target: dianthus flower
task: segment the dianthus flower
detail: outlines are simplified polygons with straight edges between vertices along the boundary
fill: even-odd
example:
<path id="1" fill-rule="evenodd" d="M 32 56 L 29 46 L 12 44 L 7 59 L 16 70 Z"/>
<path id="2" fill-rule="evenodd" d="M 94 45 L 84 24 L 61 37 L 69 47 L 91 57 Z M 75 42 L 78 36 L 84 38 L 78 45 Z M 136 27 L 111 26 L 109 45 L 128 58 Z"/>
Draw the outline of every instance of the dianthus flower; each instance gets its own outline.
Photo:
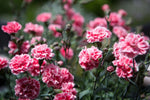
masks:
<path id="1" fill-rule="evenodd" d="M 54 55 L 54 53 L 52 53 L 52 49 L 49 48 L 47 44 L 38 44 L 40 45 L 36 45 L 31 51 L 31 54 L 33 58 L 40 59 L 51 59 Z"/>
<path id="2" fill-rule="evenodd" d="M 30 44 L 35 45 L 39 43 L 40 42 L 44 42 L 45 44 L 46 40 L 46 39 L 42 37 L 42 41 L 40 36 L 35 36 L 37 37 L 33 37 L 30 42 Z"/>
<path id="3" fill-rule="evenodd" d="M 47 22 L 51 17 L 51 13 L 45 12 L 40 14 L 36 17 L 36 20 L 39 22 Z"/>
<path id="4" fill-rule="evenodd" d="M 63 16 L 58 14 L 57 16 L 56 14 L 56 18 L 53 22 L 54 24 L 63 25 L 64 25 Z"/>
<path id="5" fill-rule="evenodd" d="M 61 25 L 56 24 L 52 24 L 48 26 L 48 29 L 52 31 L 54 36 L 56 37 L 60 37 L 61 35 L 61 33 L 57 31 L 57 29 L 61 29 Z"/>
<path id="6" fill-rule="evenodd" d="M 76 99 L 76 95 L 75 97 L 72 93 L 68 92 L 61 92 L 63 93 L 59 93 L 55 95 L 54 100 L 75 100 Z"/>
<path id="7" fill-rule="evenodd" d="M 127 36 L 128 33 L 127 30 L 120 26 L 117 26 L 113 27 L 113 33 L 117 35 L 118 38 L 124 37 L 123 38 Z"/>
<path id="8" fill-rule="evenodd" d="M 99 26 L 94 29 L 87 31 L 86 38 L 87 38 L 87 42 L 90 43 L 98 42 L 102 42 L 104 39 L 109 38 L 111 37 L 111 33 L 108 29 L 104 27 Z"/>
<path id="9" fill-rule="evenodd" d="M 57 89 L 61 88 L 62 82 L 63 81 L 61 73 L 61 69 L 59 67 L 52 64 L 48 64 L 50 65 L 46 66 L 43 72 L 42 77 L 43 82 L 47 84 L 48 87 L 52 87 L 51 86 Z"/>
<path id="10" fill-rule="evenodd" d="M 9 41 L 8 47 L 10 48 L 9 53 L 10 54 L 14 54 L 12 55 L 19 54 L 27 54 L 29 52 L 30 46 L 29 41 L 27 41 L 23 42 L 20 49 L 18 49 L 20 50 L 16 52 L 16 51 L 18 48 L 16 44 L 12 41 Z"/>
<path id="11" fill-rule="evenodd" d="M 75 12 L 72 8 L 66 7 L 65 10 L 66 10 L 66 14 L 68 18 L 69 19 L 73 18 L 72 17 L 75 13 Z"/>
<path id="12" fill-rule="evenodd" d="M 29 69 L 29 65 L 31 61 L 31 60 L 30 56 L 27 54 L 20 54 L 22 55 L 17 55 L 12 58 L 9 64 L 9 68 L 10 68 L 12 73 L 16 75 L 20 74 L 18 73 L 22 73 L 26 71 L 27 71 L 28 67 Z"/>
<path id="13" fill-rule="evenodd" d="M 22 28 L 21 24 L 19 24 L 19 23 L 15 21 L 10 21 L 12 22 L 8 22 L 7 25 L 2 25 L 2 30 L 7 33 L 9 34 L 16 33 Z"/>
<path id="14" fill-rule="evenodd" d="M 89 29 L 93 29 L 97 27 L 97 26 L 106 27 L 107 27 L 107 23 L 105 18 L 95 18 L 94 20 L 89 22 L 88 27 Z"/>
<path id="15" fill-rule="evenodd" d="M 19 98 L 18 100 L 32 100 L 30 99 L 23 99 Z"/>
<path id="16" fill-rule="evenodd" d="M 103 12 L 104 11 L 106 11 L 110 10 L 110 8 L 108 4 L 104 4 L 102 7 Z"/>
<path id="17" fill-rule="evenodd" d="M 114 71 L 114 67 L 112 66 L 108 66 L 107 69 L 108 72 L 113 72 Z"/>
<path id="18" fill-rule="evenodd" d="M 118 59 L 121 54 L 122 56 L 119 43 L 114 43 L 113 48 L 113 53 L 116 59 L 117 58 Z"/>
<path id="19" fill-rule="evenodd" d="M 15 95 L 22 99 L 34 99 L 38 97 L 40 90 L 40 82 L 36 80 L 31 78 L 28 78 L 24 77 L 26 78 L 18 79 L 16 80 L 15 91 Z"/>
<path id="20" fill-rule="evenodd" d="M 40 71 L 42 75 L 44 67 L 45 65 L 46 67 L 46 61 L 44 60 L 40 68 L 39 61 L 40 60 L 38 60 L 34 58 L 33 58 L 29 66 L 28 71 L 32 76 L 38 76 L 40 73 Z"/>
<path id="21" fill-rule="evenodd" d="M 127 78 L 131 78 L 133 75 L 133 68 L 135 72 L 136 70 L 137 72 L 137 65 L 135 61 L 134 60 L 134 65 L 133 67 L 133 62 L 132 58 L 128 58 L 127 56 L 124 56 L 122 55 L 118 57 L 120 58 L 113 61 L 114 66 L 117 66 L 116 71 L 116 75 L 117 73 L 118 77 Z"/>
<path id="22" fill-rule="evenodd" d="M 122 16 L 126 16 L 127 14 L 127 12 L 125 10 L 121 9 L 118 11 L 118 15 L 119 14 Z"/>
<path id="23" fill-rule="evenodd" d="M 132 58 L 137 56 L 138 55 L 142 55 L 146 53 L 149 48 L 149 43 L 146 41 L 145 40 L 143 36 L 141 36 L 138 34 L 129 33 L 125 38 L 121 38 L 119 42 L 121 53 L 127 56 Z"/>
<path id="24" fill-rule="evenodd" d="M 93 46 L 90 48 L 86 48 L 86 47 L 83 49 L 82 50 L 79 54 L 78 58 L 79 56 L 79 62 L 80 66 L 86 70 L 90 70 L 94 68 L 97 68 L 99 64 L 99 59 L 102 58 L 102 51 L 98 50 L 99 49 Z"/>
<path id="25" fill-rule="evenodd" d="M 34 24 L 30 22 L 26 24 L 24 30 L 25 33 L 31 33 L 38 36 L 41 36 L 44 31 L 44 30 L 43 26 L 36 24 Z"/>
<path id="26" fill-rule="evenodd" d="M 3 68 L 7 67 L 8 63 L 8 59 L 4 57 L 0 57 L 0 70 Z"/>
<path id="27" fill-rule="evenodd" d="M 68 69 L 64 68 L 62 68 L 61 71 L 62 78 L 63 80 L 62 81 L 63 83 L 68 82 L 73 82 L 74 78 L 74 76 L 70 73 Z"/>
<path id="28" fill-rule="evenodd" d="M 63 46 L 60 50 L 61 55 L 65 58 L 70 60 L 73 56 L 74 54 L 72 48 L 66 48 L 66 52 L 64 47 Z"/>

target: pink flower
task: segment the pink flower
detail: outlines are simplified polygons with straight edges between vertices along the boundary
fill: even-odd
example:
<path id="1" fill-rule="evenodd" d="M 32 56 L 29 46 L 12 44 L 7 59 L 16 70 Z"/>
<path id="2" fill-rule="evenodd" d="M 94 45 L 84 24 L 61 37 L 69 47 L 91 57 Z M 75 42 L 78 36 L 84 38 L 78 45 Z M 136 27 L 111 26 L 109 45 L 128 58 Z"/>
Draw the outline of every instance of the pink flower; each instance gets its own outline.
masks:
<path id="1" fill-rule="evenodd" d="M 75 21 L 73 23 L 73 27 L 74 25 L 81 26 L 82 26 L 84 22 L 84 17 L 78 13 L 76 13 L 72 16 L 72 20 Z"/>
<path id="2" fill-rule="evenodd" d="M 61 60 L 56 63 L 60 66 L 64 65 L 63 64 L 63 60 L 62 62 Z"/>
<path id="3" fill-rule="evenodd" d="M 99 59 L 102 58 L 102 51 L 98 50 L 99 49 L 93 46 L 90 48 L 86 48 L 86 46 L 84 50 L 83 48 L 81 52 L 80 51 L 78 58 L 79 56 L 79 62 L 80 66 L 86 70 L 90 70 L 94 68 L 97 68 L 99 64 Z"/>
<path id="4" fill-rule="evenodd" d="M 55 20 L 52 22 L 55 24 L 64 25 L 63 16 L 61 15 L 57 15 Z"/>
<path id="5" fill-rule="evenodd" d="M 61 88 L 62 83 L 63 79 L 61 73 L 61 69 L 59 67 L 52 64 L 48 64 L 50 65 L 46 66 L 42 75 L 42 79 L 44 83 L 46 83 L 48 87 L 52 87 L 51 86 L 57 89 Z"/>
<path id="6" fill-rule="evenodd" d="M 102 7 L 103 12 L 104 11 L 106 11 L 110 10 L 110 8 L 108 4 L 104 4 Z"/>
<path id="7" fill-rule="evenodd" d="M 61 92 L 63 93 L 56 94 L 54 98 L 54 100 L 75 100 L 76 99 L 76 95 L 75 97 L 72 93 L 68 92 Z"/>
<path id="8" fill-rule="evenodd" d="M 8 59 L 4 57 L 0 57 L 0 70 L 6 67 L 7 67 L 8 63 Z"/>
<path id="9" fill-rule="evenodd" d="M 24 2 L 29 3 L 33 2 L 31 1 L 33 0 L 24 0 Z"/>
<path id="10" fill-rule="evenodd" d="M 15 91 L 15 95 L 22 99 L 34 99 L 38 97 L 40 90 L 40 82 L 36 80 L 31 78 L 28 78 L 24 77 L 26 78 L 18 79 L 16 80 Z"/>
<path id="11" fill-rule="evenodd" d="M 97 26 L 106 27 L 107 27 L 107 23 L 105 18 L 95 18 L 94 20 L 89 22 L 88 27 L 89 29 L 93 29 L 97 27 Z"/>
<path id="12" fill-rule="evenodd" d="M 133 76 L 133 72 L 132 68 L 134 68 L 135 71 L 137 71 L 137 65 L 135 61 L 134 62 L 134 66 L 133 66 L 133 62 L 132 58 L 128 58 L 127 56 L 120 56 L 119 59 L 114 60 L 113 63 L 116 67 L 117 65 L 116 72 L 119 77 L 126 78 L 131 78 Z"/>
<path id="13" fill-rule="evenodd" d="M 127 36 L 128 33 L 127 30 L 120 26 L 117 26 L 113 27 L 113 34 L 114 32 L 117 36 L 119 38 L 123 37 L 123 38 Z"/>
<path id="14" fill-rule="evenodd" d="M 125 10 L 121 9 L 117 12 L 122 16 L 126 16 L 127 14 L 127 12 Z"/>
<path id="15" fill-rule="evenodd" d="M 42 41 L 40 36 L 35 36 L 37 37 L 33 37 L 30 42 L 30 44 L 35 45 L 39 43 L 40 42 L 44 42 L 45 44 L 46 40 L 45 38 L 42 38 Z"/>
<path id="16" fill-rule="evenodd" d="M 28 67 L 29 69 L 29 65 L 31 61 L 31 60 L 30 56 L 27 54 L 20 54 L 22 55 L 17 55 L 12 58 L 9 64 L 9 68 L 10 68 L 12 73 L 16 75 L 20 74 L 18 73 L 22 73 L 26 71 L 27 71 Z"/>
<path id="17" fill-rule="evenodd" d="M 38 44 L 40 45 L 36 45 L 31 51 L 31 54 L 33 58 L 40 59 L 51 59 L 54 55 L 54 53 L 52 53 L 52 49 L 49 48 L 47 44 Z"/>
<path id="18" fill-rule="evenodd" d="M 46 61 L 44 60 L 41 66 L 41 67 L 40 69 L 39 61 L 37 59 L 33 58 L 28 69 L 29 73 L 33 76 L 38 76 L 40 73 L 40 71 L 42 75 L 44 67 L 45 65 L 46 67 Z"/>
<path id="19" fill-rule="evenodd" d="M 23 99 L 19 98 L 18 100 L 31 100 L 29 99 Z"/>
<path id="20" fill-rule="evenodd" d="M 114 71 L 114 67 L 112 66 L 108 66 L 107 69 L 108 72 L 113 72 Z"/>
<path id="21" fill-rule="evenodd" d="M 87 39 L 88 44 L 89 43 L 98 42 L 102 42 L 104 39 L 109 38 L 111 37 L 111 33 L 108 29 L 104 27 L 99 26 L 94 29 L 87 31 L 86 37 Z"/>
<path id="22" fill-rule="evenodd" d="M 149 43 L 146 41 L 145 40 L 143 36 L 141 36 L 138 34 L 129 33 L 125 38 L 121 38 L 120 41 L 120 47 L 121 53 L 127 56 L 132 58 L 137 56 L 138 55 L 142 55 L 146 53 L 149 48 Z"/>
<path id="23" fill-rule="evenodd" d="M 45 12 L 40 14 L 36 17 L 36 20 L 39 22 L 47 22 L 51 17 L 51 13 Z"/>
<path id="24" fill-rule="evenodd" d="M 72 49 L 70 48 L 66 48 L 66 52 L 64 47 L 63 46 L 60 50 L 61 55 L 65 58 L 70 60 L 70 58 L 71 60 L 74 54 Z"/>
<path id="25" fill-rule="evenodd" d="M 38 36 L 41 36 L 44 31 L 44 30 L 43 26 L 36 24 L 34 24 L 30 22 L 26 24 L 24 30 L 25 33 L 31 33 Z"/>
<path id="26" fill-rule="evenodd" d="M 24 42 L 23 43 L 21 46 L 20 51 L 21 54 L 27 54 L 29 52 L 30 46 L 29 41 L 26 41 Z"/>
<path id="27" fill-rule="evenodd" d="M 8 22 L 7 25 L 2 25 L 2 30 L 7 33 L 9 34 L 16 33 L 22 28 L 21 24 L 19 24 L 19 23 L 15 21 L 10 21 L 12 22 Z"/>
<path id="28" fill-rule="evenodd" d="M 75 13 L 75 12 L 72 8 L 66 7 L 65 10 L 66 10 L 66 14 L 68 18 L 69 19 L 73 18 L 72 17 Z"/>
<path id="29" fill-rule="evenodd" d="M 68 82 L 73 82 L 74 78 L 74 76 L 70 73 L 68 69 L 64 68 L 62 68 L 61 71 L 62 78 L 63 80 L 62 81 L 63 83 Z"/>
<path id="30" fill-rule="evenodd" d="M 118 59 L 121 54 L 122 56 L 119 43 L 116 43 L 115 41 L 113 48 L 113 53 L 116 59 L 117 58 Z"/>
<path id="31" fill-rule="evenodd" d="M 56 29 L 61 29 L 61 25 L 56 24 L 52 24 L 48 26 L 48 29 L 52 31 L 54 36 L 56 37 L 60 37 L 61 35 L 61 33 L 56 31 L 58 30 Z"/>

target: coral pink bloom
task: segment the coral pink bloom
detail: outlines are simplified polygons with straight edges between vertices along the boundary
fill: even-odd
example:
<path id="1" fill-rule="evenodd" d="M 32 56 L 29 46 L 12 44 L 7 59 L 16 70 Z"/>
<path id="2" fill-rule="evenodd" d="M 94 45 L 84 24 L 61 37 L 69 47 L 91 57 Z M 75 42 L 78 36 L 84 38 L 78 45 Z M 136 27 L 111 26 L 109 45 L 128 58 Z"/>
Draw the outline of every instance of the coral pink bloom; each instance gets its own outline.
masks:
<path id="1" fill-rule="evenodd" d="M 75 100 L 76 99 L 76 95 L 75 97 L 72 93 L 68 92 L 61 92 L 63 93 L 56 94 L 54 98 L 54 100 Z"/>
<path id="2" fill-rule="evenodd" d="M 132 58 L 137 56 L 138 55 L 142 55 L 146 53 L 149 48 L 149 43 L 146 41 L 145 41 L 144 37 L 139 35 L 140 34 L 135 34 L 132 33 L 128 34 L 125 38 L 121 38 L 120 41 L 120 47 L 121 53 L 122 53 L 127 56 Z"/>
<path id="3" fill-rule="evenodd" d="M 74 54 L 73 50 L 71 49 L 73 48 L 66 48 L 66 51 L 64 47 L 63 46 L 60 50 L 61 55 L 65 58 L 70 60 L 70 58 L 71 60 Z"/>
<path id="4" fill-rule="evenodd" d="M 114 60 L 113 63 L 116 67 L 117 65 L 116 72 L 119 77 L 126 78 L 131 78 L 133 76 L 133 72 L 132 68 L 134 68 L 135 71 L 137 71 L 137 65 L 135 61 L 134 62 L 134 66 L 133 66 L 133 62 L 132 58 L 128 58 L 127 56 L 119 56 L 119 59 Z"/>
<path id="5" fill-rule="evenodd" d="M 118 11 L 118 15 L 119 14 L 122 16 L 126 16 L 127 14 L 127 12 L 125 10 L 121 9 Z"/>
<path id="6" fill-rule="evenodd" d="M 104 4 L 102 7 L 103 12 L 104 11 L 106 11 L 110 10 L 110 8 L 108 4 Z"/>
<path id="7" fill-rule="evenodd" d="M 61 33 L 56 31 L 58 30 L 56 29 L 61 29 L 61 25 L 56 24 L 52 24 L 48 26 L 48 29 L 52 31 L 54 36 L 56 37 L 60 37 L 61 35 Z"/>
<path id="8" fill-rule="evenodd" d="M 12 58 L 9 64 L 9 68 L 10 68 L 12 73 L 16 75 L 20 74 L 18 73 L 22 73 L 26 71 L 27 71 L 28 67 L 29 69 L 29 65 L 31 61 L 31 60 L 30 56 L 27 54 L 20 54 L 22 55 L 17 55 Z"/>
<path id="9" fill-rule="evenodd" d="M 16 80 L 15 91 L 15 95 L 22 99 L 34 99 L 38 97 L 40 90 L 40 82 L 36 80 L 31 78 L 28 78 L 24 77 L 26 78 L 18 79 Z"/>
<path id="10" fill-rule="evenodd" d="M 44 83 L 46 83 L 48 87 L 52 87 L 51 86 L 57 89 L 61 88 L 62 82 L 63 78 L 62 80 L 61 69 L 59 67 L 52 64 L 48 64 L 50 65 L 46 66 L 42 75 L 42 79 Z"/>
<path id="11" fill-rule="evenodd" d="M 29 73 L 33 76 L 38 76 L 40 73 L 40 71 L 42 75 L 44 67 L 45 65 L 46 67 L 46 61 L 44 60 L 40 68 L 39 61 L 40 60 L 38 60 L 34 58 L 33 58 L 28 69 Z"/>
<path id="12" fill-rule="evenodd" d="M 36 17 L 36 20 L 39 22 L 47 22 L 51 17 L 51 13 L 45 12 L 40 14 Z"/>
<path id="13" fill-rule="evenodd" d="M 95 18 L 94 20 L 89 22 L 88 27 L 89 29 L 93 29 L 97 27 L 97 26 L 106 27 L 107 27 L 107 23 L 105 18 Z"/>
<path id="14" fill-rule="evenodd" d="M 114 32 L 117 36 L 119 38 L 123 37 L 123 38 L 127 36 L 128 33 L 127 30 L 120 26 L 117 26 L 113 27 L 113 34 Z"/>
<path id="15" fill-rule="evenodd" d="M 80 66 L 86 70 L 90 70 L 94 68 L 97 68 L 99 64 L 99 59 L 102 58 L 102 51 L 98 50 L 99 49 L 93 46 L 90 48 L 86 48 L 86 46 L 84 50 L 83 48 L 81 52 L 80 51 L 78 58 L 79 56 L 79 62 Z"/>
<path id="16" fill-rule="evenodd" d="M 26 24 L 24 30 L 25 33 L 31 33 L 38 36 L 41 36 L 44 31 L 44 30 L 43 26 L 36 24 L 34 24 L 30 22 Z"/>
<path id="17" fill-rule="evenodd" d="M 51 59 L 54 55 L 54 53 L 52 53 L 52 49 L 49 48 L 47 44 L 38 44 L 40 45 L 36 45 L 31 51 L 31 54 L 33 58 L 40 59 Z"/>
<path id="18" fill-rule="evenodd" d="M 4 57 L 0 57 L 0 70 L 3 68 L 7 67 L 8 63 L 8 59 Z"/>
<path id="19" fill-rule="evenodd" d="M 62 78 L 63 80 L 62 79 L 63 83 L 68 82 L 73 82 L 74 78 L 74 76 L 70 73 L 68 69 L 64 68 L 62 68 L 61 71 Z"/>
<path id="20" fill-rule="evenodd" d="M 44 43 L 46 42 L 46 39 L 42 37 L 42 40 L 40 36 L 35 36 L 37 37 L 33 37 L 30 42 L 30 44 L 35 45 L 41 43 L 41 42 Z"/>
<path id="21" fill-rule="evenodd" d="M 87 39 L 88 44 L 89 43 L 98 42 L 102 42 L 104 39 L 109 38 L 110 38 L 112 33 L 106 28 L 104 27 L 99 26 L 94 29 L 87 31 L 86 37 Z"/>
<path id="22" fill-rule="evenodd" d="M 108 72 L 113 72 L 114 71 L 114 67 L 112 66 L 108 66 L 107 69 Z"/>
<path id="23" fill-rule="evenodd" d="M 15 21 L 10 21 L 12 22 L 8 22 L 7 25 L 2 25 L 2 30 L 7 33 L 9 34 L 16 33 L 22 28 L 21 24 L 19 24 L 19 23 Z"/>

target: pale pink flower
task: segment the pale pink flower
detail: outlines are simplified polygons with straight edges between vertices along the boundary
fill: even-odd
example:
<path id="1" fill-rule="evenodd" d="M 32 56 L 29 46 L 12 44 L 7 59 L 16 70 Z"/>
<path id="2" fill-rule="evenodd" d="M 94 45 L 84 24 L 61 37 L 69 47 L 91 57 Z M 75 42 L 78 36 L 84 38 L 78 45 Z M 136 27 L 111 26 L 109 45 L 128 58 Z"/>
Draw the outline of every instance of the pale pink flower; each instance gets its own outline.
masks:
<path id="1" fill-rule="evenodd" d="M 46 67 L 46 61 L 44 60 L 40 68 L 39 61 L 40 60 L 38 60 L 34 58 L 33 58 L 29 66 L 28 71 L 32 76 L 38 76 L 40 73 L 40 71 L 42 75 L 44 67 L 45 65 Z"/>
<path id="2" fill-rule="evenodd" d="M 61 25 L 55 24 L 50 24 L 48 27 L 48 29 L 52 31 L 53 32 L 53 36 L 58 37 L 62 36 L 61 35 L 61 33 L 57 31 L 57 29 L 61 29 Z"/>
<path id="3" fill-rule="evenodd" d="M 41 42 L 45 43 L 46 41 L 46 39 L 42 37 L 42 38 L 41 40 L 41 36 L 35 36 L 37 37 L 33 37 L 30 42 L 30 44 L 35 45 L 39 43 L 40 42 Z"/>
<path id="4" fill-rule="evenodd" d="M 104 11 L 106 11 L 110 10 L 110 8 L 108 4 L 104 4 L 102 7 L 103 12 Z"/>
<path id="5" fill-rule="evenodd" d="M 104 27 L 99 26 L 94 29 L 87 31 L 86 37 L 87 39 L 88 44 L 89 43 L 98 42 L 102 42 L 104 39 L 109 38 L 110 38 L 112 33 L 106 28 Z"/>
<path id="6" fill-rule="evenodd" d="M 51 86 L 58 89 L 61 88 L 62 83 L 63 79 L 61 74 L 61 70 L 58 66 L 51 64 L 50 64 L 46 66 L 42 75 L 42 79 L 44 83 L 46 83 L 48 87 L 52 87 Z"/>
<path id="7" fill-rule="evenodd" d="M 34 24 L 30 22 L 26 24 L 24 30 L 25 33 L 31 33 L 38 36 L 41 36 L 44 31 L 44 30 L 43 26 L 36 24 Z"/>
<path id="8" fill-rule="evenodd" d="M 56 63 L 60 66 L 64 65 L 63 64 L 63 60 L 62 62 L 61 60 Z"/>
<path id="9" fill-rule="evenodd" d="M 89 29 L 93 29 L 97 27 L 97 26 L 106 27 L 107 27 L 107 23 L 105 18 L 95 18 L 94 20 L 89 22 L 88 27 Z"/>
<path id="10" fill-rule="evenodd" d="M 117 26 L 113 27 L 113 33 L 117 35 L 118 39 L 119 38 L 123 37 L 124 39 L 126 37 L 128 33 L 127 30 L 120 26 Z"/>
<path id="11" fill-rule="evenodd" d="M 54 53 L 52 53 L 52 49 L 49 48 L 47 44 L 38 44 L 40 45 L 36 45 L 31 51 L 31 54 L 33 58 L 40 59 L 51 59 L 54 55 Z"/>
<path id="12" fill-rule="evenodd" d="M 108 72 L 113 72 L 114 71 L 114 67 L 112 66 L 108 66 L 107 69 Z"/>
<path id="13" fill-rule="evenodd" d="M 63 83 L 68 82 L 73 82 L 74 78 L 74 76 L 70 73 L 68 69 L 64 68 L 62 68 L 61 71 L 61 75 L 63 80 L 62 81 Z"/>
<path id="14" fill-rule="evenodd" d="M 102 51 L 98 50 L 99 49 L 93 46 L 90 48 L 86 48 L 86 47 L 83 49 L 82 50 L 79 54 L 78 58 L 79 56 L 79 62 L 80 66 L 86 70 L 90 70 L 94 68 L 97 68 L 99 64 L 99 59 L 102 58 Z"/>
<path id="15" fill-rule="evenodd" d="M 66 48 L 66 51 L 64 47 L 63 46 L 60 50 L 61 55 L 65 58 L 70 60 L 70 58 L 71 60 L 74 54 L 73 50 L 71 49 L 73 48 Z"/>
<path id="16" fill-rule="evenodd" d="M 41 22 L 47 22 L 51 17 L 51 13 L 45 12 L 40 14 L 36 17 L 36 21 Z"/>
<path id="17" fill-rule="evenodd" d="M 68 92 L 61 92 L 63 93 L 59 93 L 55 95 L 54 100 L 75 100 L 76 99 L 76 95 L 75 97 L 72 93 Z"/>
<path id="18" fill-rule="evenodd" d="M 16 80 L 15 91 L 15 95 L 22 99 L 34 99 L 38 97 L 40 90 L 40 82 L 36 80 L 31 78 L 28 78 L 24 77 L 26 78 L 18 79 Z"/>
<path id="19" fill-rule="evenodd" d="M 118 11 L 118 15 L 119 14 L 122 16 L 126 16 L 127 14 L 127 12 L 125 10 L 121 9 Z"/>
<path id="20" fill-rule="evenodd" d="M 8 59 L 4 57 L 0 57 L 0 70 L 6 67 L 7 67 L 8 63 Z"/>
<path id="21" fill-rule="evenodd" d="M 16 33 L 22 28 L 22 25 L 15 21 L 10 21 L 12 22 L 7 22 L 7 25 L 2 25 L 2 30 L 7 33 L 9 34 Z"/>
<path id="22" fill-rule="evenodd" d="M 12 73 L 16 75 L 20 74 L 18 73 L 22 73 L 26 71 L 27 71 L 28 67 L 29 69 L 29 65 L 31 61 L 31 60 L 30 56 L 27 54 L 20 54 L 22 55 L 17 55 L 12 58 L 9 64 L 9 68 L 10 68 Z"/>

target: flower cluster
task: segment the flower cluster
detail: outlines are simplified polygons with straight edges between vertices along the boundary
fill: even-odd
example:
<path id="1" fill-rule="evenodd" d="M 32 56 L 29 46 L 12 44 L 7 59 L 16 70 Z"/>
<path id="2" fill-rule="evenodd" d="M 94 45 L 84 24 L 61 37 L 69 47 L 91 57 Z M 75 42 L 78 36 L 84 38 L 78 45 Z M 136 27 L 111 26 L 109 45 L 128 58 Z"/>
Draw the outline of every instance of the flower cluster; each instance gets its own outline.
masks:
<path id="1" fill-rule="evenodd" d="M 0 57 L 0 70 L 3 68 L 7 67 L 8 63 L 8 62 L 7 58 L 3 57 Z"/>
<path id="2" fill-rule="evenodd" d="M 40 14 L 39 14 L 36 19 L 38 22 L 47 22 L 51 17 L 51 13 L 45 12 Z"/>

